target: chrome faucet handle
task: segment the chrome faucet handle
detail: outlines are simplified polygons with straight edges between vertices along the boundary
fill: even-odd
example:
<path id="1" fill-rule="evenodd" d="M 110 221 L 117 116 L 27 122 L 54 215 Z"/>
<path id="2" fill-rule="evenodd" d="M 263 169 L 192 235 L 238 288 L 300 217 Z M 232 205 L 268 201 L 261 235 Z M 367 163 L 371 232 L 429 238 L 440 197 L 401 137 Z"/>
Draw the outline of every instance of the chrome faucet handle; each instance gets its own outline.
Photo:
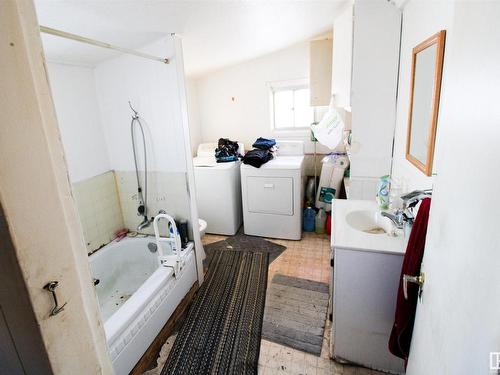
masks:
<path id="1" fill-rule="evenodd" d="M 432 192 L 431 188 L 426 190 L 415 190 L 411 192 L 405 194 L 400 197 L 403 202 L 403 204 L 406 208 L 414 206 L 417 203 L 425 198 L 430 197 L 432 196 Z"/>
<path id="2" fill-rule="evenodd" d="M 392 213 L 384 211 L 381 212 L 381 215 L 390 219 L 398 229 L 403 229 L 406 224 L 412 225 L 414 221 L 414 217 L 411 211 L 406 206 L 403 208 L 399 208 L 395 209 Z"/>
<path id="3" fill-rule="evenodd" d="M 403 228 L 404 216 L 403 210 L 399 209 L 398 209 L 393 212 L 395 213 L 391 213 L 384 211 L 381 212 L 381 215 L 391 220 L 396 227 L 396 228 L 401 229 Z"/>
<path id="4" fill-rule="evenodd" d="M 403 211 L 404 221 L 411 224 L 413 223 L 414 219 L 413 209 L 418 203 L 424 199 L 432 196 L 432 192 L 431 188 L 426 190 L 416 190 L 409 193 L 405 194 L 400 197 L 403 202 Z"/>

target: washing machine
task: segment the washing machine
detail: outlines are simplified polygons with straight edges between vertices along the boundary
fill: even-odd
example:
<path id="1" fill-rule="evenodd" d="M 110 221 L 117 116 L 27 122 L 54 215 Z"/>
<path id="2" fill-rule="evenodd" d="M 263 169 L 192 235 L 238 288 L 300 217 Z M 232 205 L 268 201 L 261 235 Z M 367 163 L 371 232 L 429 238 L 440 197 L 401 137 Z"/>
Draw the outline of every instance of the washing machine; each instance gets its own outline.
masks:
<path id="1" fill-rule="evenodd" d="M 276 157 L 258 168 L 241 163 L 241 184 L 243 207 L 244 232 L 248 235 L 295 240 L 300 240 L 302 232 L 302 207 L 304 183 L 304 145 L 302 141 L 277 141 L 278 149 Z"/>
<path id="2" fill-rule="evenodd" d="M 214 155 L 214 151 L 217 147 L 217 143 L 204 143 L 199 145 L 197 152 L 197 156 L 193 159 L 197 204 L 199 217 L 207 222 L 206 233 L 226 235 L 234 235 L 242 225 L 242 204 L 241 200 L 240 161 L 221 163 L 217 163 Z M 243 153 L 243 145 L 240 143 L 240 153 Z"/>

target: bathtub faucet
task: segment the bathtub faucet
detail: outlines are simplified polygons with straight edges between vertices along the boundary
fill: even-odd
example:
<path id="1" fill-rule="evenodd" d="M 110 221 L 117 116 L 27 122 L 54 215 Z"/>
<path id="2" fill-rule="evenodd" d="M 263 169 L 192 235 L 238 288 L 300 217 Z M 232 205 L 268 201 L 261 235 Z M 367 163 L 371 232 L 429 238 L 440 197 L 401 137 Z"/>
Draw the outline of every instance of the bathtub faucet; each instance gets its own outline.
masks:
<path id="1" fill-rule="evenodd" d="M 140 231 L 145 228 L 149 227 L 154 220 L 154 218 L 151 218 L 150 220 L 145 216 L 142 222 L 137 226 L 137 230 Z M 160 214 L 166 214 L 166 211 L 162 209 L 161 209 L 157 212 Z"/>
<path id="2" fill-rule="evenodd" d="M 149 219 L 146 217 L 144 217 L 143 221 L 137 226 L 137 230 L 140 231 L 141 231 L 146 228 L 150 226 L 151 224 L 151 220 L 147 220 Z"/>

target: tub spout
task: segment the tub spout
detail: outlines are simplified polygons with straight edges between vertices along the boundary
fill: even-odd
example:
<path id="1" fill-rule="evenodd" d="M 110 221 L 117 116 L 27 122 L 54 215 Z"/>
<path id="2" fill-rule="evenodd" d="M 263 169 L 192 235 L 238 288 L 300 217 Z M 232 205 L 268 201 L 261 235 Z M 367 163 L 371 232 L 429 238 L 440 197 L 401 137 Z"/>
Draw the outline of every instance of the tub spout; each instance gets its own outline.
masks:
<path id="1" fill-rule="evenodd" d="M 140 231 L 150 226 L 151 222 L 151 221 L 146 218 L 148 217 L 144 217 L 144 220 L 138 225 L 137 230 Z"/>

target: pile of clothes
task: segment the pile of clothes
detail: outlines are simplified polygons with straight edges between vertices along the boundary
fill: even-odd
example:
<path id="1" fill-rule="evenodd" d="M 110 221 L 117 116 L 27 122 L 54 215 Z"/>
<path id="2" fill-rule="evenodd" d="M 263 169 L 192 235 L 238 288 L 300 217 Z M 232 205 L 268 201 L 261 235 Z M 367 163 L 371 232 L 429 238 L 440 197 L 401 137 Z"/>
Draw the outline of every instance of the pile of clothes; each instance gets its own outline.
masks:
<path id="1" fill-rule="evenodd" d="M 267 139 L 259 137 L 252 146 L 254 148 L 246 153 L 242 160 L 244 164 L 248 164 L 253 166 L 259 168 L 273 158 L 276 150 L 276 141 L 273 139 Z"/>
<path id="2" fill-rule="evenodd" d="M 239 150 L 239 146 L 237 142 L 229 140 L 228 138 L 220 138 L 218 141 L 218 146 L 215 150 L 215 156 L 217 163 L 230 162 L 237 161 L 241 156 L 238 151 Z"/>

